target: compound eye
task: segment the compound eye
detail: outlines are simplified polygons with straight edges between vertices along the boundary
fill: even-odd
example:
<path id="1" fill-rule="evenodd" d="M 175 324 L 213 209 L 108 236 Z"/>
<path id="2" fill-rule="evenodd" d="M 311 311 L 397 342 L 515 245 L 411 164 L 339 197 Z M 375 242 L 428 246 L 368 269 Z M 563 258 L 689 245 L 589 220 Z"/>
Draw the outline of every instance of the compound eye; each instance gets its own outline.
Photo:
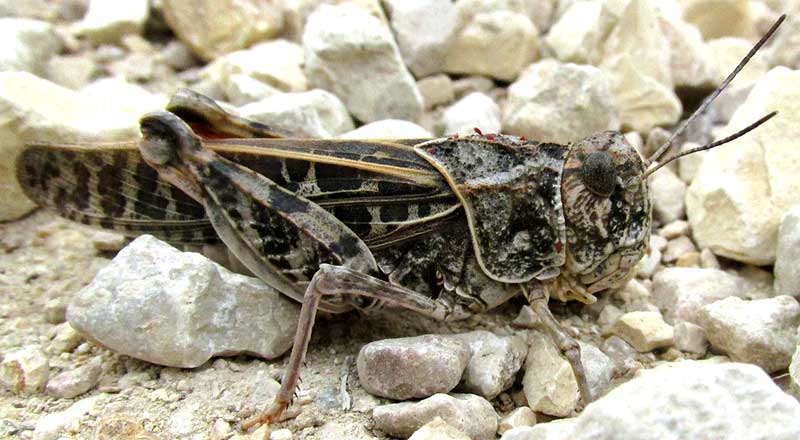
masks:
<path id="1" fill-rule="evenodd" d="M 593 193 L 602 197 L 608 197 L 612 194 L 617 181 L 617 172 L 616 167 L 610 154 L 604 151 L 596 151 L 589 154 L 584 161 L 582 169 L 582 179 L 586 187 Z"/>

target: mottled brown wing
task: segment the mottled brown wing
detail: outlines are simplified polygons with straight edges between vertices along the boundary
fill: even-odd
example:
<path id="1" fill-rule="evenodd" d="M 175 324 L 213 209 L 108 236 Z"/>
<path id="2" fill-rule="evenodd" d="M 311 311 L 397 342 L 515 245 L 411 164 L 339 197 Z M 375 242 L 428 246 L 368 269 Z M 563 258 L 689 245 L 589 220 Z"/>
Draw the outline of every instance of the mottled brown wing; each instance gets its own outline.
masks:
<path id="1" fill-rule="evenodd" d="M 440 174 L 410 148 L 419 140 L 385 141 L 266 139 L 224 139 L 205 141 L 207 145 L 222 156 L 253 170 L 291 191 L 304 196 L 332 212 L 366 242 L 382 246 L 420 235 L 442 224 L 442 219 L 456 215 L 460 205 Z M 33 200 L 69 219 L 133 235 L 149 233 L 175 243 L 212 243 L 218 240 L 206 217 L 203 207 L 176 188 L 162 180 L 142 159 L 134 143 L 86 145 L 29 145 L 17 162 L 18 181 Z"/>

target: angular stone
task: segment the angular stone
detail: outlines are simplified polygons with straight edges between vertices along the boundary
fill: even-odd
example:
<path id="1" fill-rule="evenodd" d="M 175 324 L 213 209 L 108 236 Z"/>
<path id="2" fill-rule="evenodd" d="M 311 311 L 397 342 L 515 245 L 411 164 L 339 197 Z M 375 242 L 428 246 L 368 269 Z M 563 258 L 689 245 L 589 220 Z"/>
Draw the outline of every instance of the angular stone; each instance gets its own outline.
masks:
<path id="1" fill-rule="evenodd" d="M 78 346 L 83 340 L 82 335 L 70 325 L 67 323 L 62 323 L 57 327 L 56 332 L 48 348 L 48 352 L 55 354 L 70 352 Z"/>
<path id="2" fill-rule="evenodd" d="M 708 42 L 709 49 L 713 55 L 712 59 L 715 76 L 714 81 L 716 84 L 720 84 L 749 52 L 752 48 L 753 44 L 750 40 L 742 38 L 727 37 L 723 38 L 714 39 Z M 743 87 L 756 82 L 762 78 L 769 71 L 768 57 L 765 53 L 759 52 L 750 59 L 747 64 L 736 77 L 737 87 Z M 785 31 L 781 28 L 781 32 Z"/>
<path id="3" fill-rule="evenodd" d="M 522 381 L 524 393 L 530 407 L 534 411 L 565 418 L 574 410 L 580 397 L 577 384 L 572 369 L 567 360 L 563 358 L 550 337 L 538 331 L 531 331 L 529 335 L 529 350 L 525 365 L 525 374 Z M 598 396 L 604 392 L 610 381 L 614 368 L 614 364 L 609 357 L 589 343 L 581 343 L 581 360 L 584 366 L 591 395 Z"/>
<path id="4" fill-rule="evenodd" d="M 776 294 L 800 297 L 800 204 L 785 213 L 782 218 L 779 229 L 777 242 L 776 259 L 774 269 L 775 278 L 774 283 L 774 290 Z"/>
<path id="5" fill-rule="evenodd" d="M 340 135 L 339 138 L 344 139 L 427 139 L 433 136 L 428 130 L 414 123 L 402 120 L 391 119 L 387 119 L 366 124 L 356 129 Z"/>
<path id="6" fill-rule="evenodd" d="M 714 84 L 714 58 L 712 50 L 705 43 L 701 34 L 696 27 L 686 22 L 680 17 L 663 14 L 658 15 L 662 31 L 669 42 L 670 50 L 670 62 L 673 84 L 677 87 L 702 87 Z"/>
<path id="7" fill-rule="evenodd" d="M 102 371 L 102 359 L 97 356 L 84 365 L 61 373 L 51 378 L 48 382 L 46 388 L 47 394 L 60 398 L 69 399 L 85 393 L 89 391 L 97 385 Z"/>
<path id="8" fill-rule="evenodd" d="M 470 351 L 469 360 L 463 375 L 463 384 L 458 387 L 460 391 L 477 394 L 489 400 L 493 399 L 503 391 L 512 385 L 517 373 L 524 363 L 528 348 L 524 338 L 520 335 L 510 336 L 499 336 L 484 330 L 478 330 L 470 332 L 454 335 L 454 338 L 467 344 Z"/>
<path id="9" fill-rule="evenodd" d="M 455 97 L 454 85 L 449 76 L 443 74 L 439 74 L 420 79 L 417 83 L 417 85 L 423 98 L 424 104 L 426 109 L 431 109 L 437 106 L 447 104 L 453 101 Z"/>
<path id="10" fill-rule="evenodd" d="M 717 269 L 681 268 L 666 268 L 655 275 L 653 281 L 653 301 L 660 309 L 668 322 L 687 321 L 696 324 L 702 306 L 730 296 L 744 297 L 745 294 L 737 277 Z"/>
<path id="11" fill-rule="evenodd" d="M 700 311 L 698 324 L 705 329 L 711 345 L 716 351 L 725 353 L 734 361 L 752 363 L 771 373 L 788 367 L 796 345 L 796 333 L 800 320 L 800 306 L 793 297 L 779 296 L 774 298 L 746 301 L 735 297 L 727 298 L 705 306 Z"/>
<path id="12" fill-rule="evenodd" d="M 696 26 L 707 40 L 726 36 L 736 36 L 744 38 L 755 38 L 757 34 L 755 23 L 754 9 L 748 0 L 729 0 L 722 2 L 711 0 L 687 0 L 680 2 L 683 9 L 683 17 L 690 23 Z"/>
<path id="13" fill-rule="evenodd" d="M 171 29 L 185 43 L 202 59 L 210 61 L 223 55 L 249 46 L 254 43 L 275 36 L 281 31 L 283 24 L 283 10 L 275 0 L 163 0 L 161 3 L 164 16 Z"/>
<path id="14" fill-rule="evenodd" d="M 691 361 L 669 363 L 670 367 L 651 370 L 616 388 L 604 397 L 588 406 L 576 420 L 568 438 L 579 440 L 605 440 L 631 438 L 644 439 L 688 439 L 692 438 L 737 439 L 791 439 L 800 437 L 800 403 L 781 391 L 764 371 L 755 366 L 737 363 L 707 364 Z"/>
<path id="15" fill-rule="evenodd" d="M 229 90 L 237 88 L 235 82 L 240 75 L 256 80 L 274 89 L 284 92 L 304 92 L 307 88 L 307 80 L 303 69 L 304 57 L 303 48 L 298 44 L 286 40 L 279 39 L 258 44 L 247 49 L 239 50 L 220 57 L 203 69 L 201 73 L 201 78 L 215 83 L 230 95 Z"/>
<path id="16" fill-rule="evenodd" d="M 468 394 L 437 394 L 419 402 L 407 402 L 385 405 L 377 407 L 373 410 L 373 418 L 378 429 L 392 436 L 399 437 L 407 437 L 423 426 L 437 417 L 443 419 L 446 423 L 467 434 L 471 439 L 484 440 L 494 439 L 497 426 L 497 415 L 489 402 L 481 397 Z"/>
<path id="17" fill-rule="evenodd" d="M 27 346 L 4 353 L 1 363 L 0 364 L 0 381 L 4 386 L 15 394 L 28 395 L 38 393 L 44 388 L 49 376 L 49 361 L 45 354 L 36 346 Z"/>
<path id="18" fill-rule="evenodd" d="M 655 217 L 664 223 L 668 223 L 685 217 L 685 206 L 684 201 L 687 185 L 679 178 L 675 175 L 671 169 L 665 167 L 652 174 L 649 178 L 649 186 L 653 204 L 653 210 Z"/>
<path id="19" fill-rule="evenodd" d="M 611 25 L 603 13 L 603 3 L 594 1 L 589 2 L 583 1 L 571 2 L 569 7 L 553 25 L 545 38 L 545 43 L 554 53 L 556 58 L 562 61 L 581 64 L 589 64 L 601 58 L 602 49 L 601 44 L 604 32 Z"/>
<path id="20" fill-rule="evenodd" d="M 800 338 L 798 338 L 798 342 L 789 367 L 789 376 L 790 381 L 789 392 L 796 398 L 800 401 Z"/>
<path id="21" fill-rule="evenodd" d="M 575 418 L 566 418 L 564 419 L 558 419 L 545 423 L 540 423 L 531 427 L 521 427 L 515 428 L 507 432 L 502 436 L 501 440 L 573 440 L 571 433 L 577 419 Z"/>
<path id="22" fill-rule="evenodd" d="M 662 259 L 665 263 L 669 263 L 677 261 L 683 256 L 689 253 L 696 252 L 696 247 L 689 237 L 681 236 L 669 241 L 666 249 L 663 254 Z"/>
<path id="23" fill-rule="evenodd" d="M 674 344 L 677 349 L 683 352 L 703 354 L 707 351 L 708 345 L 708 339 L 705 330 L 701 327 L 692 323 L 682 321 L 678 323 L 673 327 L 674 331 Z"/>
<path id="24" fill-rule="evenodd" d="M 506 432 L 518 427 L 525 426 L 534 426 L 537 421 L 535 413 L 528 407 L 524 406 L 515 409 L 501 419 L 498 425 L 498 434 L 502 436 Z"/>
<path id="25" fill-rule="evenodd" d="M 449 0 L 384 0 L 383 4 L 386 8 L 397 43 L 406 65 L 418 78 L 441 72 L 448 49 L 456 33 L 458 20 L 455 4 Z"/>
<path id="26" fill-rule="evenodd" d="M 500 112 L 499 106 L 488 96 L 482 93 L 474 92 L 462 98 L 446 109 L 443 116 L 444 127 L 444 134 L 448 136 L 456 134 L 464 135 L 473 133 L 475 128 L 479 128 L 483 133 L 499 133 L 501 129 Z"/>
<path id="27" fill-rule="evenodd" d="M 656 312 L 640 311 L 635 312 L 630 312 L 622 315 L 612 327 L 611 332 L 629 343 L 638 351 L 643 353 L 651 351 L 655 349 L 668 347 L 673 344 L 673 328 L 669 325 L 665 323 L 660 313 Z"/>
<path id="28" fill-rule="evenodd" d="M 0 41 L 4 41 L 0 48 L 0 71 L 24 71 L 39 75 L 43 74 L 49 59 L 54 56 L 62 49 L 63 43 L 52 25 L 46 22 L 21 18 L 0 18 Z"/>
<path id="29" fill-rule="evenodd" d="M 459 19 L 456 35 L 447 53 L 444 68 L 447 73 L 484 75 L 510 82 L 529 64 L 538 57 L 540 44 L 536 27 L 525 13 L 503 8 L 499 8 L 490 1 L 480 0 L 463 0 L 455 3 Z"/>
<path id="30" fill-rule="evenodd" d="M 503 130 L 508 133 L 546 142 L 565 143 L 578 140 L 595 133 L 607 130 L 617 130 L 619 126 L 619 119 L 606 76 L 595 67 L 560 63 L 553 60 L 544 60 L 528 67 L 508 89 L 508 99 L 503 109 Z"/>
<path id="31" fill-rule="evenodd" d="M 408 440 L 470 440 L 470 437 L 449 424 L 439 417 L 438 417 L 414 432 Z"/>
<path id="32" fill-rule="evenodd" d="M 659 236 L 663 237 L 669 240 L 682 236 L 688 235 L 690 231 L 689 223 L 684 220 L 677 220 L 664 225 L 658 232 Z"/>
<path id="33" fill-rule="evenodd" d="M 346 3 L 338 6 L 322 5 L 309 16 L 303 36 L 306 72 L 310 85 L 330 91 L 340 97 L 353 115 L 361 121 L 368 122 L 392 118 L 416 121 L 422 110 L 422 98 L 411 75 L 403 64 L 398 48 L 388 28 L 365 10 L 352 4 Z"/>
<path id="34" fill-rule="evenodd" d="M 104 400 L 105 394 L 98 394 L 98 395 L 87 397 L 76 402 L 63 411 L 53 412 L 41 417 L 36 422 L 33 437 L 34 440 L 55 440 L 59 438 L 61 433 L 69 426 L 80 421 L 86 414 L 92 411 Z"/>
<path id="35" fill-rule="evenodd" d="M 238 111 L 241 116 L 287 131 L 296 137 L 330 138 L 354 129 L 354 124 L 346 108 L 339 98 L 332 93 L 319 89 L 314 89 L 306 92 L 294 93 L 277 93 L 263 100 L 242 106 Z"/>
<path id="36" fill-rule="evenodd" d="M 123 354 L 157 364 L 191 369 L 200 365 L 213 356 L 229 356 L 244 352 L 267 358 L 280 356 L 291 347 L 299 312 L 299 306 L 256 279 L 232 273 L 198 254 L 179 251 L 151 236 L 145 235 L 139 237 L 117 255 L 108 266 L 100 271 L 90 285 L 80 291 L 68 308 L 67 318 L 70 324 L 96 343 Z"/>
<path id="37" fill-rule="evenodd" d="M 357 358 L 358 377 L 363 388 L 371 394 L 399 400 L 426 397 L 439 393 L 449 392 L 459 383 L 470 356 L 470 350 L 467 344 L 455 338 L 433 335 L 426 335 L 415 337 L 389 339 L 370 343 L 362 347 Z"/>
<path id="38" fill-rule="evenodd" d="M 718 255 L 758 265 L 774 263 L 777 244 L 777 233 L 782 214 L 791 207 L 800 203 L 800 126 L 791 122 L 791 118 L 775 118 L 737 141 L 736 148 L 719 148 L 709 151 L 686 195 L 687 214 L 696 243 L 702 248 L 708 248 Z M 780 115 L 800 115 L 800 72 L 778 67 L 769 71 L 755 86 L 745 102 L 734 115 L 727 127 L 717 136 L 724 136 L 738 130 L 771 111 L 778 111 Z"/>
<path id="39" fill-rule="evenodd" d="M 149 13 L 148 0 L 119 0 L 112 2 L 104 0 L 91 0 L 86 14 L 81 21 L 74 24 L 70 30 L 77 36 L 87 38 L 96 44 L 117 43 L 127 34 L 137 34 L 142 32 Z"/>

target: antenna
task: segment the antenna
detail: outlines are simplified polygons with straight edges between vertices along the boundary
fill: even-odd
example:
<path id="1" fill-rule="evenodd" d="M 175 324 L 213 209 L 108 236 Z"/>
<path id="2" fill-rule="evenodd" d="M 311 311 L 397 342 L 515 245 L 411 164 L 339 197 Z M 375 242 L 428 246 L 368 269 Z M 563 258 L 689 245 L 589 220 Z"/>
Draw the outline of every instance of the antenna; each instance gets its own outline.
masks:
<path id="1" fill-rule="evenodd" d="M 767 32 L 755 45 L 726 78 L 711 94 L 706 97 L 696 111 L 679 126 L 665 143 L 660 146 L 658 150 L 645 160 L 645 167 L 649 168 L 652 164 L 657 162 L 673 143 L 676 138 L 685 132 L 688 126 L 698 117 L 705 112 L 710 105 L 770 38 L 786 18 L 786 14 L 780 16 Z M 731 141 L 752 130 L 777 114 L 777 112 L 773 112 L 729 137 L 680 154 L 673 157 L 643 174 L 643 179 L 664 165 L 680 157 L 699 151 L 707 150 Z"/>

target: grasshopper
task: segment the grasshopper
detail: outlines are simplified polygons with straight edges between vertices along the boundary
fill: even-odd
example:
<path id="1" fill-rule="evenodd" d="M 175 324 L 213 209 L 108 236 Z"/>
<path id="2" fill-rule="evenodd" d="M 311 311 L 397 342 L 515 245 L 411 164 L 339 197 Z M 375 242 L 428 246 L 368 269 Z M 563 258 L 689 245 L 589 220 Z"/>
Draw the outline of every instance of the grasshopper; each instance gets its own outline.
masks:
<path id="1" fill-rule="evenodd" d="M 212 100 L 188 90 L 177 92 L 165 111 L 150 113 L 140 119 L 142 139 L 137 142 L 87 145 L 29 144 L 17 163 L 17 177 L 30 198 L 70 219 L 134 235 L 149 233 L 171 242 L 194 244 L 222 242 L 245 266 L 268 285 L 302 304 L 296 335 L 280 390 L 267 411 L 242 423 L 245 430 L 278 419 L 291 404 L 318 309 L 332 313 L 390 307 L 409 310 L 440 320 L 458 320 L 490 309 L 523 294 L 574 371 L 584 403 L 591 400 L 578 345 L 548 310 L 548 300 L 594 302 L 596 293 L 623 285 L 647 250 L 652 220 L 647 177 L 673 159 L 730 142 L 775 116 L 775 111 L 726 138 L 658 162 L 679 135 L 704 111 L 783 22 L 782 16 L 727 78 L 650 158 L 643 159 L 619 132 L 602 132 L 567 145 L 529 140 L 508 135 L 479 133 L 464 137 L 368 141 L 296 139 L 267 126 L 227 113 Z"/>

